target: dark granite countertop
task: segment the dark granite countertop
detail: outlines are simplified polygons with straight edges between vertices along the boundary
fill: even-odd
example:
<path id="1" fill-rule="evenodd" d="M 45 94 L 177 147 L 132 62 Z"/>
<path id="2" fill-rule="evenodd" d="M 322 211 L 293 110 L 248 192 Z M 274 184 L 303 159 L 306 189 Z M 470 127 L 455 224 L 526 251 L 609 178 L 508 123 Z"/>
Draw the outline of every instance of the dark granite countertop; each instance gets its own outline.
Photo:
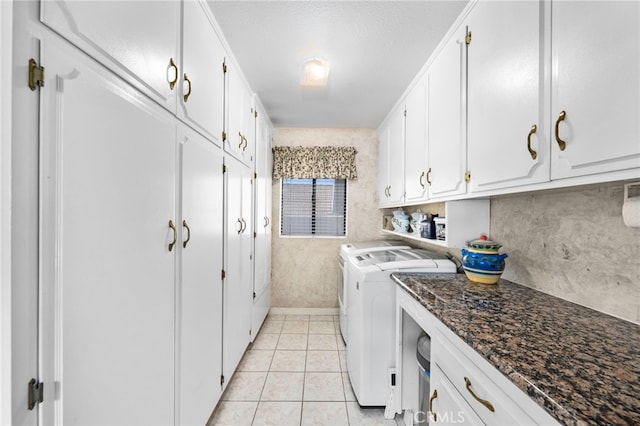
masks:
<path id="1" fill-rule="evenodd" d="M 395 273 L 393 277 L 398 284 L 444 324 L 526 393 L 560 423 L 569 424 L 640 425 L 640 326 L 502 279 L 495 285 L 485 285 L 469 281 L 464 274 L 450 275 L 435 275 Z"/>

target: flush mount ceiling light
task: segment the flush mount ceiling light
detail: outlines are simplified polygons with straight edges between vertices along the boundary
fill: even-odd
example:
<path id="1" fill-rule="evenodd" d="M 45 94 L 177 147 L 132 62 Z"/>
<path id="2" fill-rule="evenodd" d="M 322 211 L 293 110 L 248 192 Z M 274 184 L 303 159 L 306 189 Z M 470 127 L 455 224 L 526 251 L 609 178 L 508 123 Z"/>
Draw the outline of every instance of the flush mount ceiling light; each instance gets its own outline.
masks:
<path id="1" fill-rule="evenodd" d="M 318 58 L 308 58 L 303 63 L 300 86 L 310 86 L 315 87 L 327 85 L 329 70 L 329 65 L 325 60 Z"/>

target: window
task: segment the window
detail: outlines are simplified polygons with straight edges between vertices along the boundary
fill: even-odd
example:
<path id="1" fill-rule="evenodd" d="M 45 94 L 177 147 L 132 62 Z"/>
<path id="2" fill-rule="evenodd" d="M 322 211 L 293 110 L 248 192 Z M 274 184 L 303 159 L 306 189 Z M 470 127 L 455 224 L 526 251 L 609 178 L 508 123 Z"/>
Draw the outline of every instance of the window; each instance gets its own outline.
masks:
<path id="1" fill-rule="evenodd" d="M 346 179 L 282 179 L 281 194 L 281 216 L 280 236 L 333 237 L 339 237 L 346 236 Z"/>

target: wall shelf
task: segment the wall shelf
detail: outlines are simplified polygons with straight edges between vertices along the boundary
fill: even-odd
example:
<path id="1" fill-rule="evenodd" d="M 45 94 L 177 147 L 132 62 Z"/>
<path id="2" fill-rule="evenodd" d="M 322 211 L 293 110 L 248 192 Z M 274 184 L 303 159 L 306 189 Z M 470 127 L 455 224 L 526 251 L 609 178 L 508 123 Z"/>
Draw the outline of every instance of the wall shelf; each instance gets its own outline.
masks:
<path id="1" fill-rule="evenodd" d="M 384 234 L 387 234 L 397 236 L 408 239 L 431 244 L 436 245 L 442 247 L 448 247 L 447 241 L 441 240 L 423 238 L 411 233 L 394 231 L 390 230 L 383 229 L 380 231 Z"/>
<path id="2" fill-rule="evenodd" d="M 422 238 L 414 234 L 382 229 L 381 233 L 397 236 L 408 239 L 447 248 L 462 248 L 466 246 L 466 242 L 472 240 L 479 238 L 481 234 L 489 235 L 490 227 L 490 203 L 488 199 L 474 199 L 472 200 L 465 200 L 449 201 L 445 202 L 445 212 L 444 216 L 447 220 L 446 225 L 446 240 L 435 240 Z"/>

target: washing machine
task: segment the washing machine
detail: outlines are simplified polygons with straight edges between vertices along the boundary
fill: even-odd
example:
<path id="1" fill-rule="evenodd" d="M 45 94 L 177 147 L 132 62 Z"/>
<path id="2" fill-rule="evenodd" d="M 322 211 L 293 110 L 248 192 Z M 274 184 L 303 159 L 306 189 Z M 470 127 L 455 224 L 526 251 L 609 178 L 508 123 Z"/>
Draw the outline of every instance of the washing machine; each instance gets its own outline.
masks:
<path id="1" fill-rule="evenodd" d="M 356 254 L 349 257 L 347 265 L 348 334 L 347 357 L 347 368 L 352 387 L 359 404 L 363 406 L 386 406 L 390 391 L 388 371 L 395 366 L 395 326 L 396 315 L 395 297 L 396 285 L 389 276 L 394 272 L 429 273 L 456 273 L 456 265 L 442 254 L 425 250 L 392 248 L 386 250 Z"/>
<path id="2" fill-rule="evenodd" d="M 374 251 L 387 250 L 392 247 L 399 248 L 411 248 L 406 242 L 395 240 L 376 240 L 372 241 L 366 241 L 347 243 L 341 245 L 339 254 L 338 282 L 338 294 L 339 306 L 340 330 L 343 341 L 347 344 L 348 329 L 347 322 L 347 305 L 346 284 L 348 270 L 345 268 L 345 264 L 350 256 Z"/>

